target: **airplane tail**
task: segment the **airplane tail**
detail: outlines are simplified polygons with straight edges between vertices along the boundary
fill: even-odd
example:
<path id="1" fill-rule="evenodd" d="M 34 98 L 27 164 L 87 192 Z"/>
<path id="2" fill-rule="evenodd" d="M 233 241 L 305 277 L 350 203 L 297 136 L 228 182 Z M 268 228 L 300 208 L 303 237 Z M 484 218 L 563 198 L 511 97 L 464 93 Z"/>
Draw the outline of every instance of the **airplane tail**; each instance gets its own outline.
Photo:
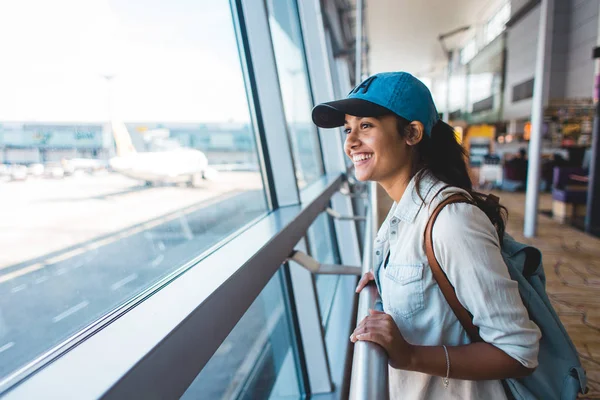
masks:
<path id="1" fill-rule="evenodd" d="M 136 153 L 137 151 L 133 145 L 131 137 L 124 123 L 120 121 L 112 121 L 112 130 L 115 141 L 116 147 L 117 156 L 121 157 Z"/>

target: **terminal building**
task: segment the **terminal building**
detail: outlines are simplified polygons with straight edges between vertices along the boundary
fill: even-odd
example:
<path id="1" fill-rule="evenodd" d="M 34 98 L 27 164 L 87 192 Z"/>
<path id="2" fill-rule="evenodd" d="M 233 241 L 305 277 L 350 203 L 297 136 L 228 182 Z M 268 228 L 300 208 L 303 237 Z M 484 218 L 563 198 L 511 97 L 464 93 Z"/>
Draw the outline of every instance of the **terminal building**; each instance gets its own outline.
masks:
<path id="1" fill-rule="evenodd" d="M 103 124 L 65 124 L 17 122 L 3 122 L 0 126 L 0 162 L 7 164 L 27 164 L 53 162 L 59 161 L 64 158 L 107 158 L 113 145 L 112 136 Z"/>
<path id="2" fill-rule="evenodd" d="M 0 399 L 318 399 L 489 398 L 600 399 L 600 9 L 598 0 L 218 0 L 131 2 L 28 1 L 0 3 L 0 39 L 0 55 L 0 153 Z M 399 197 L 384 175 L 361 175 L 361 167 L 398 150 L 374 141 L 375 155 L 358 152 L 359 135 L 351 113 L 342 128 L 317 127 L 312 114 L 316 105 L 366 92 L 373 73 L 407 71 L 428 89 L 436 106 L 435 119 L 447 123 L 464 152 L 468 186 L 482 194 L 494 194 L 507 211 L 506 234 L 527 246 L 521 264 L 533 265 L 516 277 L 504 258 L 492 266 L 490 254 L 507 255 L 506 238 L 480 227 L 469 232 L 481 212 L 454 224 L 447 239 L 463 261 L 485 253 L 477 263 L 465 261 L 463 275 L 441 268 L 464 310 L 456 312 L 428 254 L 429 239 L 439 234 L 418 213 L 434 214 L 432 197 L 409 196 L 417 184 L 413 168 L 396 158 L 394 166 L 410 172 Z M 522 282 L 536 278 L 555 330 L 549 334 Z M 390 322 L 393 341 L 357 340 L 353 332 L 378 332 L 374 320 Z M 539 384 L 527 379 L 566 364 L 566 352 L 573 367 Z M 421 133 L 423 143 L 435 140 L 420 119 L 404 131 Z M 397 237 L 401 229 L 415 231 L 414 243 Z M 375 282 L 356 292 L 361 278 L 371 273 Z M 81 164 L 84 173 L 55 170 Z M 515 332 L 493 331 L 499 320 Z M 470 349 L 482 356 L 474 363 L 465 356 Z M 490 278 L 504 283 L 485 293 Z M 480 207 L 497 209 L 493 195 Z M 534 361 L 513 355 L 526 348 Z M 421 330 L 418 317 L 434 320 Z M 477 336 L 462 321 L 471 319 Z M 518 336 L 518 343 L 501 342 Z"/>

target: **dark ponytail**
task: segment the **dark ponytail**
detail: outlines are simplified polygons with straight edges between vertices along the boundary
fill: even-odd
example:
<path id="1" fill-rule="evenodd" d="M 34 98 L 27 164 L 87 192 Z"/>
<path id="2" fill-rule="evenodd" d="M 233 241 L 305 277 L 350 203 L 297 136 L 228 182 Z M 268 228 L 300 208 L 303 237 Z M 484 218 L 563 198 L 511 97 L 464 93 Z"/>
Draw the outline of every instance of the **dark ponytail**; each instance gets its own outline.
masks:
<path id="1" fill-rule="evenodd" d="M 508 214 L 506 208 L 496 202 L 488 200 L 488 196 L 478 192 L 473 189 L 466 162 L 467 154 L 465 150 L 457 140 L 455 132 L 451 126 L 440 120 L 434 126 L 430 136 L 424 135 L 422 140 L 413 148 L 414 154 L 411 177 L 416 175 L 416 188 L 420 187 L 420 181 L 426 174 L 430 174 L 449 185 L 460 188 L 468 192 L 476 204 L 488 217 L 496 229 L 501 243 L 505 230 L 506 221 Z M 410 121 L 398 117 L 398 131 L 404 136 L 410 132 Z"/>

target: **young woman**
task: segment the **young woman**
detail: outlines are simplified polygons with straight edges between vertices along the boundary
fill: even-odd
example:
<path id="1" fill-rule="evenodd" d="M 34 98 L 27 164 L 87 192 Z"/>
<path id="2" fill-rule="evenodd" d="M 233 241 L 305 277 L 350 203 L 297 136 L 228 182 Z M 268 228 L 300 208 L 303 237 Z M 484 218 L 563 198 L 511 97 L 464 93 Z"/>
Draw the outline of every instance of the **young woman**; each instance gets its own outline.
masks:
<path id="1" fill-rule="evenodd" d="M 374 279 L 382 299 L 384 312 L 373 311 L 357 326 L 350 339 L 375 342 L 386 350 L 389 360 L 390 398 L 398 399 L 507 399 L 501 379 L 522 377 L 531 373 L 537 365 L 540 331 L 530 319 L 520 297 L 517 283 L 511 279 L 500 252 L 505 223 L 504 207 L 486 202 L 484 196 L 474 191 L 467 170 L 464 152 L 451 127 L 439 120 L 430 92 L 423 83 L 408 73 L 396 72 L 373 75 L 355 88 L 346 99 L 320 104 L 313 111 L 313 120 L 319 127 L 330 128 L 343 126 L 346 135 L 345 152 L 354 162 L 356 179 L 377 181 L 395 202 L 378 233 L 374 248 L 375 269 L 363 276 L 358 285 L 357 292 Z M 424 232 L 431 213 L 442 200 L 455 193 L 465 193 L 476 204 L 462 203 L 448 205 L 441 210 L 433 229 L 433 243 L 435 256 L 455 290 L 460 303 L 470 312 L 484 342 L 472 343 L 438 287 L 428 263 L 424 245 Z"/>

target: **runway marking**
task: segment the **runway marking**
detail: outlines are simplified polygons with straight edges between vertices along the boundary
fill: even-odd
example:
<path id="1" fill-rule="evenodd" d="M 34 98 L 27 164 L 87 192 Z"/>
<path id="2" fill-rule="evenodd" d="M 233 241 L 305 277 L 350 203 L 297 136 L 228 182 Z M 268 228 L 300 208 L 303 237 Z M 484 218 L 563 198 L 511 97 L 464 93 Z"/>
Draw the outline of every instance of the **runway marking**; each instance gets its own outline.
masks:
<path id="1" fill-rule="evenodd" d="M 12 288 L 11 291 L 11 293 L 16 293 L 23 290 L 27 287 L 25 284 L 23 284 Z"/>
<path id="2" fill-rule="evenodd" d="M 127 236 L 131 236 L 138 233 L 143 232 L 145 229 L 145 227 L 141 226 L 143 227 L 139 227 L 135 228 L 128 232 Z"/>
<path id="3" fill-rule="evenodd" d="M 161 254 L 155 258 L 151 263 L 152 267 L 156 267 L 156 266 L 160 265 L 160 263 L 164 260 L 164 256 L 165 255 Z"/>
<path id="4" fill-rule="evenodd" d="M 65 268 L 62 268 L 58 269 L 55 273 L 56 276 L 59 276 L 64 274 L 69 271 Z"/>
<path id="5" fill-rule="evenodd" d="M 34 271 L 36 271 L 44 267 L 46 265 L 42 263 L 37 263 L 35 264 L 30 266 L 11 273 L 10 273 L 0 276 L 0 283 L 2 283 L 12 279 L 16 278 Z"/>
<path id="6" fill-rule="evenodd" d="M 134 273 L 119 281 L 115 283 L 110 287 L 112 291 L 114 291 L 122 287 L 128 283 L 136 279 L 137 279 L 138 275 Z"/>
<path id="7" fill-rule="evenodd" d="M 13 347 L 15 343 L 14 342 L 10 342 L 0 347 L 0 353 L 1 353 Z"/>
<path id="8" fill-rule="evenodd" d="M 94 250 L 105 245 L 112 243 L 119 240 L 120 239 L 118 235 L 113 236 L 103 239 L 99 240 L 95 242 L 91 243 L 81 250 L 83 253 L 87 250 Z"/>
<path id="9" fill-rule="evenodd" d="M 56 323 L 68 317 L 86 307 L 89 305 L 89 301 L 84 301 L 74 306 L 62 313 L 56 316 L 52 319 L 53 323 Z"/>
<path id="10" fill-rule="evenodd" d="M 34 281 L 35 284 L 40 284 L 48 280 L 49 278 L 45 276 L 39 278 Z"/>
<path id="11" fill-rule="evenodd" d="M 66 261 L 68 259 L 76 256 L 81 254 L 85 252 L 83 249 L 79 248 L 61 254 L 51 258 L 45 261 L 46 264 L 56 264 L 60 262 Z"/>

